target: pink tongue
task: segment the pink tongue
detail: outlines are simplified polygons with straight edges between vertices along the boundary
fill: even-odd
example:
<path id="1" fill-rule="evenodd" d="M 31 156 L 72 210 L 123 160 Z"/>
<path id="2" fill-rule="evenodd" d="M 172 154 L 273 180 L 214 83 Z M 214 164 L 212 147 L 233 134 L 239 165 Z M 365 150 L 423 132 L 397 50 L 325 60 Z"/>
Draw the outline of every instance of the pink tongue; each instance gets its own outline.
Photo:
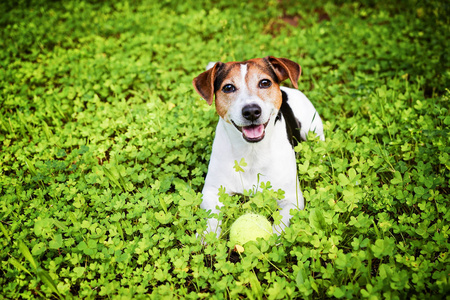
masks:
<path id="1" fill-rule="evenodd" d="M 246 126 L 242 128 L 243 134 L 248 138 L 253 139 L 258 138 L 262 136 L 264 132 L 264 125 L 260 124 L 262 125 L 256 125 Z"/>

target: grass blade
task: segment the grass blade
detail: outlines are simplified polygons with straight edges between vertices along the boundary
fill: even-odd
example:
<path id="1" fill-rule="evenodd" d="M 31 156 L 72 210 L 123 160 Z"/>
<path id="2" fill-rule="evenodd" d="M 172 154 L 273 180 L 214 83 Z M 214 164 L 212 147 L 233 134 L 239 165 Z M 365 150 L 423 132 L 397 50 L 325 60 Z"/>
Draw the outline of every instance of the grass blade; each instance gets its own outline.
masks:
<path id="1" fill-rule="evenodd" d="M 22 271 L 23 271 L 29 274 L 30 275 L 32 275 L 31 272 L 30 272 L 19 262 L 15 259 L 16 258 L 11 257 L 10 258 L 8 261 L 19 270 Z"/>
<path id="2" fill-rule="evenodd" d="M 19 241 L 19 249 L 20 251 L 29 262 L 34 269 L 37 270 L 38 266 L 36 262 L 30 252 L 27 246 L 21 241 Z"/>
<path id="3" fill-rule="evenodd" d="M 0 230 L 1 230 L 8 241 L 10 240 L 10 236 L 9 236 L 8 232 L 1 222 L 0 223 Z"/>
<path id="4" fill-rule="evenodd" d="M 37 269 L 37 274 L 40 279 L 45 285 L 51 289 L 51 291 L 57 295 L 58 295 L 58 298 L 62 299 L 61 294 L 60 294 L 54 281 L 48 273 L 48 272 L 41 268 Z"/>

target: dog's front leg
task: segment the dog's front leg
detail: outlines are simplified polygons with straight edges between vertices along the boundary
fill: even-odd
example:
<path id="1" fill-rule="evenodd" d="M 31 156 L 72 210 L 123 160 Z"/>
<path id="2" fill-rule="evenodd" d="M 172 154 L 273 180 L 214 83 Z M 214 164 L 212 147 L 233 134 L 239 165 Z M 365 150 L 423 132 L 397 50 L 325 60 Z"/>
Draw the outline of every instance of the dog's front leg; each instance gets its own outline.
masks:
<path id="1" fill-rule="evenodd" d="M 290 220 L 293 216 L 290 214 L 291 210 L 300 210 L 304 209 L 304 198 L 297 180 L 297 185 L 296 192 L 286 193 L 286 198 L 278 201 L 278 204 L 280 208 L 280 214 L 282 217 L 280 224 L 273 226 L 273 232 L 279 235 L 284 231 L 284 229 L 290 225 Z"/>
<path id="2" fill-rule="evenodd" d="M 217 193 L 217 189 L 212 189 L 209 192 L 208 189 L 204 189 L 202 193 L 203 193 L 203 200 L 200 207 L 206 211 L 210 211 L 212 215 L 213 214 L 219 215 L 220 209 L 223 205 L 219 200 Z M 221 232 L 221 222 L 216 217 L 212 217 L 207 219 L 207 225 L 206 230 L 202 233 L 205 235 L 211 232 L 215 233 L 218 238 Z"/>
<path id="3" fill-rule="evenodd" d="M 291 209 L 298 210 L 299 208 L 294 204 L 286 200 L 283 200 L 286 202 L 279 202 L 280 210 L 280 214 L 282 217 L 280 224 L 276 225 L 273 225 L 273 232 L 279 235 L 284 231 L 284 229 L 290 225 L 290 220 L 292 217 L 290 213 Z"/>

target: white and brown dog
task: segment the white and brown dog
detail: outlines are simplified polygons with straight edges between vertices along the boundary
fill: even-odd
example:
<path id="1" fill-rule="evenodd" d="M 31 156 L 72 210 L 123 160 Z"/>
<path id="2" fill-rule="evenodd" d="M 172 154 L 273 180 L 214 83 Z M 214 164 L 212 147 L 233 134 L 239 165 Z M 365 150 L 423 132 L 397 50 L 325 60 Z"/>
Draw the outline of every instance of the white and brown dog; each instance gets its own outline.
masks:
<path id="1" fill-rule="evenodd" d="M 285 191 L 285 198 L 278 201 L 282 218 L 281 225 L 274 227 L 274 232 L 281 233 L 285 226 L 289 226 L 290 209 L 304 209 L 304 199 L 299 185 L 294 147 L 300 140 L 305 140 L 309 131 L 313 131 L 324 141 L 322 121 L 313 105 L 304 94 L 296 89 L 280 87 L 280 82 L 289 78 L 295 88 L 301 72 L 301 67 L 296 63 L 288 59 L 269 56 L 264 58 L 257 58 L 242 62 L 217 63 L 208 65 L 208 69 L 193 80 L 193 84 L 197 92 L 211 105 L 215 94 L 215 106 L 220 118 L 217 126 L 207 175 L 202 193 L 203 197 L 201 208 L 218 214 L 223 204 L 219 201 L 218 190 L 222 185 L 228 194 L 241 194 L 245 190 L 251 189 L 258 184 L 258 175 L 265 181 L 270 181 L 274 189 L 281 189 Z M 205 233 L 214 232 L 219 236 L 221 223 L 215 218 L 210 218 Z M 233 168 L 235 161 L 240 161 L 243 157 L 249 167 L 240 175 Z"/>

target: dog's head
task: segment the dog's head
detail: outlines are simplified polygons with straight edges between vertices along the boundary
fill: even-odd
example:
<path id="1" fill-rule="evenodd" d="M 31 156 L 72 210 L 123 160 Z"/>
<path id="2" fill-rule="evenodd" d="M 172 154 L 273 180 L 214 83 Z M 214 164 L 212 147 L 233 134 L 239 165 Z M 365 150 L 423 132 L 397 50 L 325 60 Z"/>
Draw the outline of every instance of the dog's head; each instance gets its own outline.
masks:
<path id="1" fill-rule="evenodd" d="M 301 72 L 300 66 L 296 63 L 287 59 L 269 56 L 264 58 L 257 58 L 242 62 L 215 63 L 213 67 L 194 78 L 193 84 L 197 92 L 211 105 L 215 94 L 215 104 L 217 112 L 224 121 L 235 126 L 242 134 L 243 138 L 248 142 L 259 142 L 265 137 L 265 130 L 271 119 L 275 118 L 282 103 L 282 95 L 280 89 L 280 82 L 289 78 L 295 88 Z"/>

